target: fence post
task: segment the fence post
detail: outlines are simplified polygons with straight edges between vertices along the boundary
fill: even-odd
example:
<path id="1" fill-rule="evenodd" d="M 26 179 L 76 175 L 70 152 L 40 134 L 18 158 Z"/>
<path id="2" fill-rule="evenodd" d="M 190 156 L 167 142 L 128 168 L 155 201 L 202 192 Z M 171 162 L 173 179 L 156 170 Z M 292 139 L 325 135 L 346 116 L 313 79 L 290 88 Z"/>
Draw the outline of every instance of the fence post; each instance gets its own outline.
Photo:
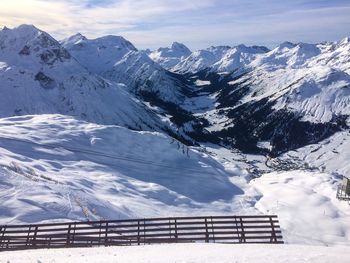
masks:
<path id="1" fill-rule="evenodd" d="M 104 240 L 105 246 L 107 246 L 108 242 L 108 226 L 109 226 L 108 222 L 106 222 L 105 237 L 105 242 Z"/>
<path id="2" fill-rule="evenodd" d="M 34 234 L 33 236 L 33 240 L 32 243 L 33 241 L 33 246 L 36 247 L 36 240 L 37 236 L 38 226 L 35 226 Z"/>
<path id="3" fill-rule="evenodd" d="M 138 233 L 137 231 L 138 234 L 137 235 L 138 245 L 140 245 L 140 220 L 138 220 Z"/>
<path id="4" fill-rule="evenodd" d="M 211 215 L 211 219 L 212 231 L 213 241 L 215 244 L 215 236 L 214 229 L 213 218 Z"/>
<path id="5" fill-rule="evenodd" d="M 27 235 L 26 243 L 26 247 L 29 246 L 30 246 L 30 241 L 31 227 L 33 226 L 29 225 L 29 227 Z"/>
<path id="6" fill-rule="evenodd" d="M 102 223 L 100 220 L 99 225 L 99 231 L 98 242 L 98 246 L 102 245 L 101 244 L 101 240 L 102 236 L 101 238 L 102 234 Z"/>
<path id="7" fill-rule="evenodd" d="M 5 242 L 5 238 L 4 238 L 6 230 L 6 226 L 2 227 L 0 231 L 1 231 L 0 246 L 1 249 L 3 247 L 3 243 L 5 243 L 4 240 Z"/>
<path id="8" fill-rule="evenodd" d="M 171 225 L 171 219 L 169 216 L 168 220 L 169 228 L 169 242 L 172 238 L 172 234 Z"/>
<path id="9" fill-rule="evenodd" d="M 174 223 L 175 231 L 175 242 L 177 243 L 178 242 L 178 238 L 177 225 L 177 220 L 176 217 L 174 221 L 175 225 Z"/>
<path id="10" fill-rule="evenodd" d="M 238 239 L 237 239 L 239 243 L 240 241 L 240 235 L 238 226 L 237 217 L 238 216 L 234 216 L 234 222 L 235 226 L 234 229 L 236 230 L 236 234 Z M 233 235 L 234 240 L 235 239 L 235 235 Z"/>
<path id="11" fill-rule="evenodd" d="M 69 243 L 74 244 L 75 242 L 75 236 L 77 227 L 76 222 L 74 223 L 73 234 L 71 240 L 71 242 Z"/>
<path id="12" fill-rule="evenodd" d="M 66 246 L 69 247 L 70 243 L 70 238 L 71 224 L 68 224 L 68 230 L 67 235 Z"/>
<path id="13" fill-rule="evenodd" d="M 144 217 L 144 244 L 146 244 L 146 221 Z"/>
<path id="14" fill-rule="evenodd" d="M 276 234 L 273 220 L 271 216 L 270 217 L 270 221 L 272 233 L 270 241 L 271 243 L 276 242 L 277 242 Z"/>
<path id="15" fill-rule="evenodd" d="M 245 234 L 245 232 L 242 218 L 241 216 L 240 219 L 241 231 L 242 231 L 240 243 L 246 243 Z"/>
<path id="16" fill-rule="evenodd" d="M 208 243 L 209 243 L 209 238 L 208 227 L 207 218 L 205 218 L 205 227 L 206 235 L 205 233 L 206 237 L 205 242 Z"/>

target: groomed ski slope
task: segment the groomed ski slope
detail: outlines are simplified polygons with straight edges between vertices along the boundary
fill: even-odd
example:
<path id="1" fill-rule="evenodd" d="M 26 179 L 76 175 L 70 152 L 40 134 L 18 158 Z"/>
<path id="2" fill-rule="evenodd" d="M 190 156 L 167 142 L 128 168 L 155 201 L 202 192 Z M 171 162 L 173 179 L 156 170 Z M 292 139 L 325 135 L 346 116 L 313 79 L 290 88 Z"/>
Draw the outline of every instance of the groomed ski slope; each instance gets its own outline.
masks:
<path id="1" fill-rule="evenodd" d="M 199 215 L 234 214 L 277 214 L 281 223 L 284 240 L 289 244 L 301 244 L 329 246 L 350 244 L 350 206 L 345 202 L 338 201 L 335 197 L 337 187 L 341 179 L 336 175 L 318 172 L 295 171 L 264 174 L 262 177 L 252 180 L 249 174 L 235 161 L 228 151 L 224 151 L 214 159 L 198 148 L 188 148 L 171 138 L 156 132 L 139 132 L 116 126 L 97 125 L 61 115 L 33 115 L 0 119 L 0 224 L 52 222 L 72 220 L 89 220 Z"/>
<path id="2" fill-rule="evenodd" d="M 5 252 L 1 253 L 0 263 L 29 263 L 33 262 L 50 263 L 57 263 L 61 262 L 68 263 L 92 262 L 137 263 L 181 263 L 276 263 L 302 263 L 306 262 L 319 263 L 328 263 L 332 262 L 343 263 L 347 263 L 350 256 L 350 252 L 348 247 L 299 246 L 291 245 L 237 245 L 203 244 L 173 244 L 171 245 L 158 245 L 127 247 L 104 247 L 98 248 L 68 249 L 36 250 L 27 251 Z"/>

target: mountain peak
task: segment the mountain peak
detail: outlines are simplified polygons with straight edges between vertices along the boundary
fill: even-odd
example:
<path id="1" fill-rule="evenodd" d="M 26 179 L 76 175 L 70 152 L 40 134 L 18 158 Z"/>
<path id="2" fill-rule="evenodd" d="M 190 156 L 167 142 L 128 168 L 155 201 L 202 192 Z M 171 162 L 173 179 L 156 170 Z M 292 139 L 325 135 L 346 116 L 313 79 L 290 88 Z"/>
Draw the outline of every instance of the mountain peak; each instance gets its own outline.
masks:
<path id="1" fill-rule="evenodd" d="M 191 53 L 190 49 L 185 45 L 181 43 L 177 42 L 173 42 L 171 46 L 172 51 L 173 50 L 177 50 L 182 51 L 187 53 Z"/>
<path id="2" fill-rule="evenodd" d="M 59 43 L 47 33 L 39 29 L 33 25 L 24 24 L 19 26 L 12 29 L 4 28 L 0 33 L 0 37 L 3 39 L 3 43 L 5 47 L 13 49 L 23 48 L 25 46 L 34 45 L 38 45 L 44 48 L 53 47 L 53 46 L 58 47 Z"/>
<path id="3" fill-rule="evenodd" d="M 7 62 L 16 64 L 19 60 L 14 56 L 8 55 L 15 53 L 22 58 L 21 60 L 31 64 L 33 68 L 36 63 L 52 65 L 57 62 L 68 60 L 71 58 L 69 53 L 62 47 L 58 41 L 57 41 L 47 33 L 32 25 L 23 24 L 15 28 L 3 30 L 0 31 L 0 40 L 3 52 L 0 52 L 0 54 Z"/>
<path id="4" fill-rule="evenodd" d="M 283 49 L 285 48 L 290 49 L 295 47 L 297 45 L 293 43 L 288 41 L 286 41 L 282 43 L 278 46 L 279 49 Z"/>
<path id="5" fill-rule="evenodd" d="M 113 47 L 118 46 L 118 47 L 134 51 L 137 51 L 137 48 L 129 41 L 124 38 L 125 37 L 112 35 L 108 35 L 106 36 L 100 37 L 93 40 L 92 41 L 104 46 Z"/>
<path id="6" fill-rule="evenodd" d="M 67 40 L 70 41 L 79 42 L 77 41 L 87 40 L 87 38 L 83 35 L 80 33 L 78 33 L 68 38 Z"/>
<path id="7" fill-rule="evenodd" d="M 235 47 L 242 49 L 247 49 L 248 47 L 244 44 L 240 44 Z"/>
<path id="8" fill-rule="evenodd" d="M 42 31 L 40 30 L 32 24 L 22 24 L 17 27 L 13 29 L 24 30 L 29 30 L 38 31 Z"/>
<path id="9" fill-rule="evenodd" d="M 255 45 L 251 46 L 247 46 L 243 44 L 241 44 L 237 46 L 236 45 L 235 49 L 245 53 L 266 53 L 270 51 L 267 47 L 263 46 L 259 46 Z"/>
<path id="10" fill-rule="evenodd" d="M 254 45 L 250 47 L 253 48 L 253 49 L 261 51 L 262 53 L 266 53 L 270 51 L 270 49 L 264 46 Z"/>
<path id="11" fill-rule="evenodd" d="M 46 33 L 40 30 L 33 25 L 25 24 L 23 24 L 19 26 L 11 29 L 5 26 L 0 32 L 9 38 L 13 37 L 16 38 L 27 38 L 28 40 L 37 36 L 40 34 Z"/>
<path id="12" fill-rule="evenodd" d="M 346 37 L 340 41 L 340 44 L 346 44 L 350 43 L 350 37 Z"/>

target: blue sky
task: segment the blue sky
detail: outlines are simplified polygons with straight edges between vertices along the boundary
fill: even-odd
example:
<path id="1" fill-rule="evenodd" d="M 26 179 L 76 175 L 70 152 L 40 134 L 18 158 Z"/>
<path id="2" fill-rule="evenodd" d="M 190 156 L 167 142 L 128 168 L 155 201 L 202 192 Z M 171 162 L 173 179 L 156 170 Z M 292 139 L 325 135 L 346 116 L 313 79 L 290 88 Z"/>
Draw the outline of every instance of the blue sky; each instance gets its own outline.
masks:
<path id="1" fill-rule="evenodd" d="M 204 48 L 213 45 L 234 45 L 242 43 L 250 45 L 257 44 L 272 47 L 284 41 L 301 42 L 309 42 L 334 41 L 350 35 L 350 0 L 344 0 L 256 0 L 0 0 L 0 26 L 14 27 L 20 24 L 33 24 L 50 33 L 56 38 L 61 39 L 75 33 L 80 32 L 89 38 L 93 38 L 108 34 L 121 35 L 133 42 L 139 48 L 156 48 L 160 46 L 168 46 L 174 41 L 183 42 L 192 49 Z"/>

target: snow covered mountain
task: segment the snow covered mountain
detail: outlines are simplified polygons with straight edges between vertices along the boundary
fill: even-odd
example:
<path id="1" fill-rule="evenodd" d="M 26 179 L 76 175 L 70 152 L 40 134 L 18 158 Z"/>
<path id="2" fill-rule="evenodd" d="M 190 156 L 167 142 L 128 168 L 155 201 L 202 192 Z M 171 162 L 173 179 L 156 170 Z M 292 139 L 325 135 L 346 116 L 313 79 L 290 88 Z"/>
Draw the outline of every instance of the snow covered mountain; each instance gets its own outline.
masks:
<path id="1" fill-rule="evenodd" d="M 193 88 L 188 80 L 182 76 L 168 71 L 148 57 L 145 51 L 138 51 L 127 41 L 121 37 L 104 37 L 93 40 L 89 40 L 80 35 L 76 35 L 62 41 L 62 43 L 76 59 L 90 71 L 95 73 L 111 81 L 125 84 L 129 91 L 134 94 L 141 100 L 147 102 L 150 108 L 158 113 L 162 119 L 171 124 L 172 128 L 168 130 L 171 135 L 189 144 L 196 144 L 196 139 L 210 137 L 209 132 L 204 129 L 202 124 L 203 120 L 193 115 L 181 106 L 185 101 L 193 92 Z M 186 50 L 179 44 L 173 44 L 173 50 L 177 52 Z"/>
<path id="2" fill-rule="evenodd" d="M 139 51 L 129 42 L 122 37 L 110 36 L 90 40 L 80 35 L 75 35 L 61 42 L 64 47 L 84 66 L 90 71 L 112 81 L 125 84 L 129 87 L 130 91 L 142 98 L 155 97 L 160 100 L 179 104 L 184 100 L 185 94 L 189 92 L 185 82 L 178 76 L 165 70 L 159 65 L 151 60 L 145 52 Z"/>
<path id="3" fill-rule="evenodd" d="M 195 73 L 204 69 L 208 68 L 212 65 L 216 63 L 218 61 L 230 50 L 230 46 L 221 46 L 213 47 L 213 46 L 209 48 L 204 50 L 199 50 L 194 52 L 189 56 L 173 67 L 172 71 L 178 72 L 183 74 L 186 73 Z"/>
<path id="4" fill-rule="evenodd" d="M 125 85 L 113 83 L 89 72 L 71 56 L 69 52 L 48 34 L 32 26 L 24 25 L 11 30 L 6 28 L 0 31 L 0 117 L 6 117 L 16 115 L 52 113 L 60 113 L 99 123 L 110 124 L 116 124 L 140 130 L 158 129 L 163 126 L 159 118 L 142 103 L 128 93 Z"/>
<path id="5" fill-rule="evenodd" d="M 32 26 L 22 26 L 12 30 L 5 28 L 0 34 L 0 74 L 2 89 L 0 112 L 2 117 L 38 113 L 56 113 L 67 114 L 98 123 L 117 124 L 136 129 L 164 130 L 184 142 L 191 144 L 210 142 L 226 147 L 235 148 L 247 153 L 269 154 L 275 156 L 287 151 L 320 141 L 348 127 L 347 119 L 350 113 L 349 75 L 350 45 L 348 38 L 336 43 L 306 44 L 283 43 L 271 51 L 264 47 L 258 46 L 249 47 L 242 45 L 234 47 L 223 46 L 213 47 L 191 53 L 184 45 L 175 42 L 171 48 L 162 48 L 150 54 L 159 64 L 155 62 L 143 51 L 139 51 L 128 41 L 121 37 L 107 36 L 91 40 L 79 34 L 63 40 L 61 44 L 45 33 Z M 171 70 L 181 74 L 175 74 L 164 69 L 161 64 L 172 63 L 173 58 L 180 61 Z M 130 93 L 135 94 L 139 100 L 135 99 Z"/>
<path id="6" fill-rule="evenodd" d="M 268 52 L 256 54 L 239 66 L 231 73 L 224 73 L 220 63 L 213 64 L 210 68 L 188 75 L 196 84 L 200 83 L 205 84 L 198 86 L 198 98 L 191 98 L 189 105 L 197 115 L 206 119 L 209 124 L 206 128 L 215 136 L 222 138 L 224 143 L 245 152 L 256 153 L 267 153 L 274 155 L 312 143 L 317 143 L 337 132 L 349 128 L 350 102 L 350 66 L 350 46 L 348 38 L 339 42 L 316 44 L 294 44 L 287 42 Z M 231 58 L 231 65 L 235 64 Z M 205 98 L 206 104 L 202 103 Z"/>
<path id="7" fill-rule="evenodd" d="M 183 44 L 176 42 L 175 42 L 170 46 L 172 47 L 160 48 L 154 51 L 149 54 L 150 58 L 159 64 L 163 67 L 168 70 L 170 70 L 176 65 L 180 62 L 188 57 L 191 53 L 190 49 L 188 48 Z"/>
<path id="8" fill-rule="evenodd" d="M 258 54 L 264 53 L 269 51 L 266 47 L 256 46 L 248 47 L 244 45 L 239 45 L 234 47 L 224 46 L 213 46 L 207 49 L 195 51 L 192 53 L 184 53 L 172 51 L 176 48 L 166 49 L 159 49 L 150 54 L 151 58 L 169 70 L 182 74 L 191 73 L 195 73 L 205 69 L 211 68 L 214 72 L 230 72 L 242 67 L 252 61 L 256 56 Z M 179 54 L 174 60 L 174 53 Z"/>

